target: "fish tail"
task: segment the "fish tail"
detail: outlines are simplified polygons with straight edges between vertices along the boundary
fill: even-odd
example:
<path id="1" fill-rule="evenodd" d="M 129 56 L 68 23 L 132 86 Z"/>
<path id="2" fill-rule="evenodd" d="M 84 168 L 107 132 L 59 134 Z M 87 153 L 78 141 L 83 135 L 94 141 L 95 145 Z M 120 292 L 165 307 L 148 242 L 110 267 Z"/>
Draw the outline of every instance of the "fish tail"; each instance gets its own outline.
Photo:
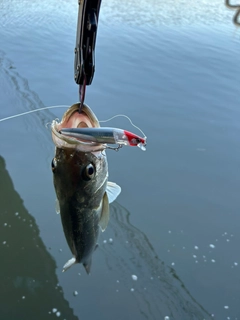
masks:
<path id="1" fill-rule="evenodd" d="M 62 273 L 63 272 L 64 272 L 68 269 L 73 265 L 76 263 L 76 258 L 74 257 L 72 258 L 66 262 L 64 266 L 63 267 Z"/>
<path id="2" fill-rule="evenodd" d="M 91 256 L 87 261 L 83 263 L 83 265 L 88 275 L 90 272 L 92 260 Z"/>

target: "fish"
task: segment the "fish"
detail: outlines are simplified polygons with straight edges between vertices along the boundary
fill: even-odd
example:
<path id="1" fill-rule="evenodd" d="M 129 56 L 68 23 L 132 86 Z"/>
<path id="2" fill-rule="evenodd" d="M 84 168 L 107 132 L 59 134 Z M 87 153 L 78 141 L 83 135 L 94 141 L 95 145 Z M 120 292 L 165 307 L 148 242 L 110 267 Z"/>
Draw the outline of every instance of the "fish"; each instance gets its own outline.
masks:
<path id="1" fill-rule="evenodd" d="M 52 137 L 55 147 L 55 155 L 52 161 L 53 182 L 57 198 L 56 203 L 56 211 L 60 212 L 61 220 L 65 237 L 73 256 L 63 267 L 63 272 L 72 266 L 77 263 L 82 263 L 87 273 L 90 274 L 93 253 L 98 245 L 97 243 L 100 231 L 105 231 L 107 227 L 109 219 L 109 203 L 113 202 L 121 192 L 121 188 L 115 183 L 108 181 L 108 164 L 104 144 L 86 141 L 65 136 L 60 133 L 62 128 L 96 128 L 100 127 L 99 121 L 91 109 L 84 103 L 79 114 L 79 102 L 69 108 L 64 114 L 60 124 L 57 120 L 53 120 L 51 125 Z"/>

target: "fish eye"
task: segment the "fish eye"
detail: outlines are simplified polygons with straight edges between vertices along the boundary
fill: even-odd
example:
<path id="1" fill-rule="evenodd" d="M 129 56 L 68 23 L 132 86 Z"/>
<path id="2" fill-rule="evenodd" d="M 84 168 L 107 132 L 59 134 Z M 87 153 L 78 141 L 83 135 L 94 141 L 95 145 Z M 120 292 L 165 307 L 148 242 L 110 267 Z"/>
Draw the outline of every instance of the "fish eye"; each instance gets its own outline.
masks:
<path id="1" fill-rule="evenodd" d="M 91 164 L 89 164 L 84 168 L 83 173 L 82 175 L 84 180 L 91 180 L 95 175 L 95 169 L 93 165 Z"/>
<path id="2" fill-rule="evenodd" d="M 55 170 L 57 165 L 57 161 L 56 158 L 53 158 L 52 163 L 51 161 L 51 166 L 53 173 L 54 171 Z"/>

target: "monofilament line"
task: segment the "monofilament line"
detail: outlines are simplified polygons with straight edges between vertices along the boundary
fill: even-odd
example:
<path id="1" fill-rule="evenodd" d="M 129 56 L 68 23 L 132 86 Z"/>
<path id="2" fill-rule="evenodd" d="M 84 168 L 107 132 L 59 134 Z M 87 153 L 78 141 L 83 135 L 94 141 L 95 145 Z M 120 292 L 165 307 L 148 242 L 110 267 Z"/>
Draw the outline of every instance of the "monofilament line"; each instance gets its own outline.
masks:
<path id="1" fill-rule="evenodd" d="M 144 138 L 147 138 L 143 131 L 137 126 L 134 124 L 133 123 L 131 119 L 127 116 L 123 114 L 119 114 L 117 115 L 116 115 L 106 120 L 103 120 L 99 121 L 100 123 L 103 122 L 107 122 L 117 117 L 124 117 L 128 119 L 131 125 L 137 129 L 143 134 Z"/>
<path id="2" fill-rule="evenodd" d="M 50 106 L 36 109 L 25 112 L 11 116 L 0 119 L 0 122 L 4 121 L 18 117 L 32 113 L 44 110 L 52 109 L 57 108 L 69 108 L 69 106 L 67 105 L 59 105 L 55 106 Z"/>

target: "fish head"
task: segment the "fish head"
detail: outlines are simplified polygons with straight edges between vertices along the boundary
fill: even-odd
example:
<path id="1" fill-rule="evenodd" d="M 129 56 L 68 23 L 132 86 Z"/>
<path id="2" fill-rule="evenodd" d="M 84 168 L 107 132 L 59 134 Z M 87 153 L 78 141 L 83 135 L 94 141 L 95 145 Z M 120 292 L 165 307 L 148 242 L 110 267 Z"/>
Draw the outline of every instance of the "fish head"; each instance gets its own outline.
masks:
<path id="1" fill-rule="evenodd" d="M 106 155 L 104 150 L 105 148 L 104 144 L 95 143 L 91 143 L 70 137 L 66 137 L 60 133 L 62 128 L 96 127 L 100 126 L 97 118 L 93 112 L 88 106 L 84 105 L 80 114 L 79 111 L 79 104 L 73 104 L 65 113 L 60 123 L 54 120 L 52 124 L 52 135 L 53 141 L 56 147 L 55 156 L 52 162 L 52 169 L 54 176 L 54 184 L 58 200 L 60 204 L 69 201 L 73 202 L 75 201 L 79 204 L 88 204 L 88 208 L 95 207 L 98 205 L 103 196 L 106 189 L 108 174 L 108 167 Z"/>

